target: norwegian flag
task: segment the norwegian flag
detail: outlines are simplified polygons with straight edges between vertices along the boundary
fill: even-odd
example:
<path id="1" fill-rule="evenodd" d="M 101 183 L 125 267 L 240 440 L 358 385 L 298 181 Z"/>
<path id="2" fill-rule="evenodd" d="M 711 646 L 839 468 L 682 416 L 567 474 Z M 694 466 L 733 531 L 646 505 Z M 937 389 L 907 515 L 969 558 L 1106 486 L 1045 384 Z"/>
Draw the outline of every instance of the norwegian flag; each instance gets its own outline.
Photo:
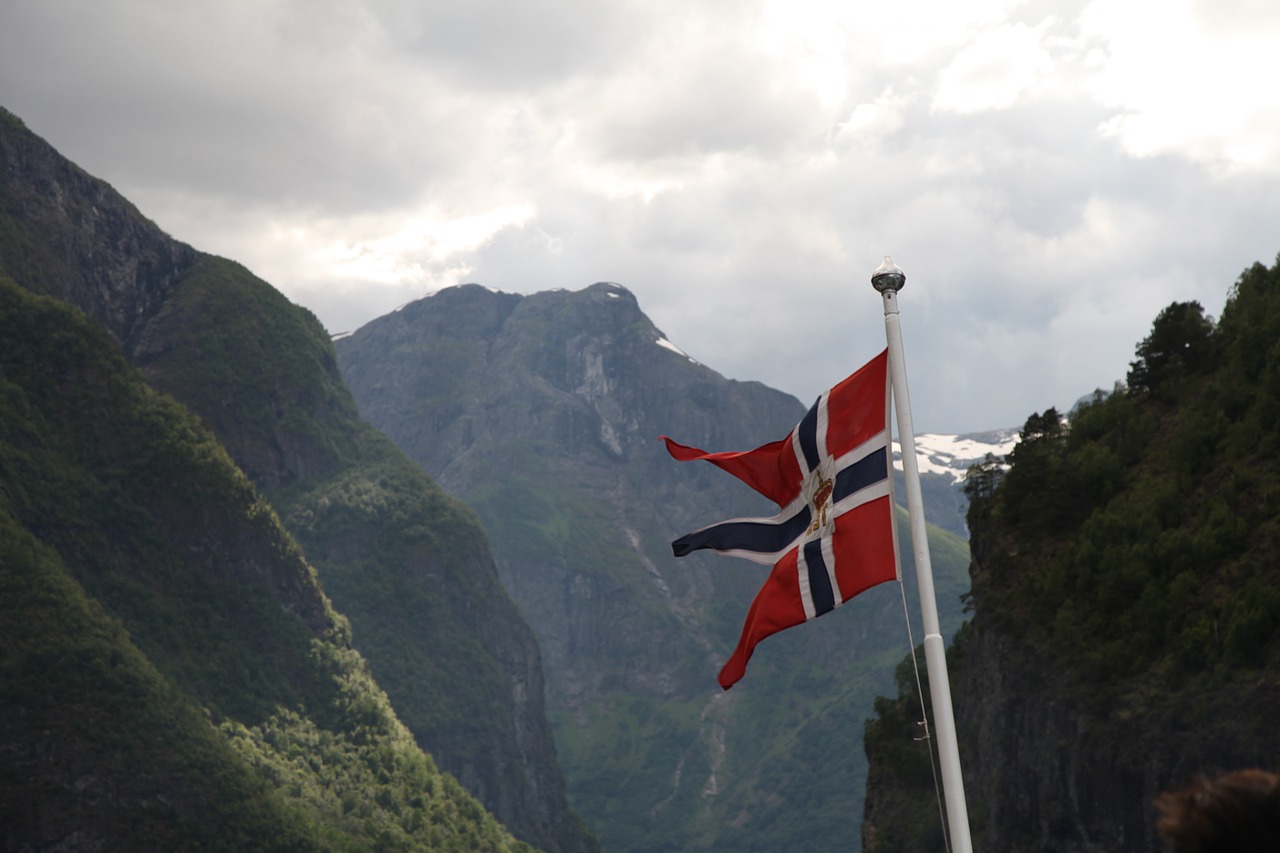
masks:
<path id="1" fill-rule="evenodd" d="M 749 451 L 710 453 L 662 437 L 670 454 L 679 461 L 706 460 L 732 474 L 781 507 L 776 517 L 734 519 L 702 528 L 672 542 L 676 557 L 704 548 L 774 566 L 750 608 L 739 644 L 719 675 L 719 683 L 726 691 L 741 678 L 757 643 L 777 632 L 825 614 L 870 587 L 898 577 L 890 471 L 889 400 L 886 350 L 820 397 L 786 438 Z"/>

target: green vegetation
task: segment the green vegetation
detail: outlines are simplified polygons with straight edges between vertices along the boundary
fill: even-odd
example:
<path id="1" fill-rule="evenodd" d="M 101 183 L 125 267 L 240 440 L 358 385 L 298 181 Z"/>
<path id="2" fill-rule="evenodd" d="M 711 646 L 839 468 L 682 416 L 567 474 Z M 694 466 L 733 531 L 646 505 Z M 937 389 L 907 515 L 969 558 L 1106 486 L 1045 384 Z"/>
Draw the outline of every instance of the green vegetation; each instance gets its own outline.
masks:
<path id="1" fill-rule="evenodd" d="M 527 850 L 421 752 L 351 646 L 348 622 L 331 609 L 302 553 L 208 429 L 182 407 L 148 387 L 103 331 L 74 308 L 28 293 L 0 276 L 0 734 L 8 746 L 0 771 L 0 822 L 11 839 L 40 846 L 75 831 L 112 849 L 336 849 Z"/>
<path id="2" fill-rule="evenodd" d="M 224 721 L 220 728 L 240 756 L 304 814 L 325 816 L 322 828 L 326 848 L 453 851 L 533 851 L 527 844 L 512 840 L 490 815 L 453 778 L 439 772 L 431 758 L 417 748 L 409 731 L 396 719 L 385 696 L 370 677 L 356 651 L 317 644 L 316 653 L 332 667 L 339 690 L 337 702 L 343 714 L 345 726 L 321 729 L 313 720 L 295 710 L 282 709 L 260 725 L 249 727 L 234 721 Z"/>
<path id="3" fill-rule="evenodd" d="M 513 681 L 536 663 L 536 643 L 497 580 L 482 530 L 473 513 L 445 493 L 383 436 L 361 420 L 339 375 L 330 339 L 316 319 L 236 263 L 204 255 L 177 283 L 160 319 L 152 323 L 137 360 L 149 382 L 191 406 L 208 424 L 277 511 L 351 626 L 352 640 L 421 748 L 477 792 L 523 837 L 547 847 L 589 845 L 586 834 L 559 817 L 546 821 L 540 788 L 559 789 L 550 736 L 542 716 L 540 694 L 517 706 Z M 504 770 L 523 762 L 548 762 L 529 771 L 538 781 Z M 536 736 L 517 739 L 522 728 L 541 728 Z"/>
<path id="4" fill-rule="evenodd" d="M 592 818 L 593 824 L 608 833 L 603 839 L 607 849 L 678 850 L 687 830 L 681 825 L 694 820 L 703 809 L 703 792 L 699 789 L 709 772 L 706 753 L 699 745 L 699 716 L 706 698 L 666 701 L 619 692 L 607 695 L 604 701 L 591 709 L 589 719 L 576 727 L 574 736 L 560 740 L 561 758 L 566 767 L 575 768 L 572 777 L 575 810 Z M 683 756 L 678 774 L 672 775 L 669 763 L 673 755 Z M 659 803 L 652 813 L 635 807 L 636 803 Z"/>
<path id="5" fill-rule="evenodd" d="M 5 761 L 0 767 L 0 821 L 10 842 L 39 842 L 34 832 L 42 821 L 55 838 L 75 831 L 109 840 L 113 849 L 241 849 L 251 843 L 262 850 L 322 849 L 304 814 L 294 809 L 262 778 L 239 761 L 204 713 L 171 685 L 130 641 L 128 632 L 69 576 L 60 556 L 5 513 L 0 515 L 0 705 L 6 713 L 0 728 L 8 745 L 21 745 L 29 756 L 38 744 L 47 758 L 43 767 L 31 758 Z M 108 798 L 107 809 L 93 802 Z"/>
<path id="6" fill-rule="evenodd" d="M 1010 803 L 971 802 L 972 827 L 1037 850 L 1047 831 L 1064 843 L 1078 832 L 1123 833 L 1126 843 L 1141 843 L 1151 824 L 1150 801 L 1107 805 L 1108 817 L 1072 812 L 1074 792 L 1114 783 L 1096 777 L 1049 780 L 1038 791 L 1062 802 L 1039 803 L 1036 817 L 1003 786 L 1024 781 L 1055 748 L 1050 745 L 1016 769 L 990 740 L 1017 710 L 980 706 L 984 698 L 963 693 L 994 681 L 1020 709 L 1061 707 L 1095 749 L 1074 756 L 1075 769 L 1168 786 L 1192 768 L 1234 761 L 1272 766 L 1277 759 L 1272 715 L 1280 650 L 1280 517 L 1275 512 L 1280 476 L 1280 268 L 1256 264 L 1240 275 L 1216 324 L 1195 302 L 1173 303 L 1156 317 L 1150 334 L 1139 343 L 1126 381 L 1108 394 L 1099 392 L 1064 418 L 1053 409 L 1028 417 L 1006 472 L 993 458 L 971 470 L 969 479 L 973 622 L 960 631 L 949 654 L 951 674 L 975 719 L 959 719 L 962 752 L 984 736 L 992 752 L 972 760 L 986 765 L 978 783 L 1009 796 Z M 879 699 L 864 742 L 873 767 L 874 851 L 916 850 L 937 846 L 917 830 L 936 807 L 926 752 L 907 738 L 920 715 L 914 682 L 900 676 L 897 700 Z M 987 681 L 970 667 L 985 666 L 998 654 L 1000 673 Z M 1072 827 L 1045 827 L 1062 806 Z M 987 828 L 988 810 L 999 807 L 1004 826 Z M 977 647 L 986 655 L 983 663 L 969 657 Z"/>
<path id="7" fill-rule="evenodd" d="M 1217 325 L 1194 303 L 1174 303 L 1157 316 L 1151 334 L 1138 345 L 1127 388 L 1094 399 L 1071 414 L 1069 425 L 1052 410 L 1030 417 L 1010 458 L 1011 468 L 992 492 L 976 485 L 969 520 L 983 557 L 973 593 L 1011 638 L 1034 646 L 1089 683 L 1119 685 L 1121 679 L 1141 673 L 1158 674 L 1172 685 L 1222 666 L 1234 669 L 1260 666 L 1280 638 L 1280 598 L 1274 558 L 1280 523 L 1271 507 L 1279 486 L 1277 421 L 1280 403 L 1280 272 L 1257 265 L 1241 275 Z"/>
<path id="8" fill-rule="evenodd" d="M 317 319 L 233 261 L 204 255 L 182 276 L 166 306 L 162 322 L 153 323 L 146 343 L 135 359 L 149 381 L 200 414 L 257 485 L 271 490 L 300 477 L 322 476 L 356 460 L 356 436 L 361 427 L 352 401 L 338 374 L 330 340 Z"/>
<path id="9" fill-rule="evenodd" d="M 321 786 L 289 777 L 303 814 L 321 810 L 313 835 L 329 847 L 451 846 L 441 838 L 457 836 L 465 848 L 484 848 L 464 826 L 475 804 L 447 806 L 457 787 L 445 780 L 436 805 L 397 789 L 421 781 L 391 728 L 359 742 L 352 733 L 364 716 L 340 700 L 338 683 L 351 676 L 354 657 L 334 659 L 320 647 L 368 652 L 369 667 L 400 702 L 418 743 L 430 742 L 438 765 L 454 771 L 523 837 L 549 849 L 580 853 L 595 849 L 590 836 L 568 812 L 544 712 L 536 643 L 502 592 L 476 522 L 359 419 L 338 373 L 330 338 L 314 317 L 234 262 L 202 254 L 169 238 L 113 190 L 67 161 L 0 109 L 0 279 L 10 275 L 24 291 L 74 303 L 95 320 L 59 337 L 65 311 L 50 324 L 52 345 L 27 347 L 26 318 L 16 318 L 8 384 L 0 381 L 0 420 L 14 440 L 0 445 L 0 498 L 19 526 L 54 548 L 85 595 L 126 628 L 130 641 L 169 685 L 238 746 L 234 757 L 280 779 L 295 772 L 325 777 Z M 271 757 L 281 728 L 326 753 L 324 767 Z M 321 593 L 313 565 L 352 601 L 350 626 Z M 317 545 L 310 564 L 280 525 L 276 509 Z M 148 383 L 179 401 L 153 394 L 124 363 L 128 359 Z M 81 360 L 79 334 L 94 336 Z M 329 809 L 339 789 L 344 809 Z"/>
<path id="10" fill-rule="evenodd" d="M 327 588 L 356 625 L 355 643 L 369 659 L 378 682 L 386 685 L 401 716 L 420 741 L 460 764 L 475 763 L 505 737 L 510 739 L 510 709 L 503 675 L 481 633 L 459 629 L 459 618 L 484 600 L 514 610 L 491 574 L 483 533 L 473 513 L 445 494 L 421 470 L 407 463 L 391 442 L 371 429 L 359 437 L 363 465 L 350 467 L 331 477 L 295 487 L 277 498 L 287 522 L 320 568 Z M 515 635 L 518 622 L 507 627 Z"/>

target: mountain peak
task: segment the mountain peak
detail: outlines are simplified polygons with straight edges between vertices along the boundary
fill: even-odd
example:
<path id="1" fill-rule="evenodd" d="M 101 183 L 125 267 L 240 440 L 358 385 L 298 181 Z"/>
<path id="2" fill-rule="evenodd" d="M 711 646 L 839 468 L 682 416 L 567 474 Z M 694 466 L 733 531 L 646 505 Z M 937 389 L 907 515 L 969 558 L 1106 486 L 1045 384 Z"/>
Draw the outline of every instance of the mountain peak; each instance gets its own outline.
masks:
<path id="1" fill-rule="evenodd" d="M 465 282 L 447 286 L 428 294 L 425 298 L 427 299 L 454 291 L 460 291 L 464 293 L 471 293 L 479 291 L 483 291 L 494 294 L 504 294 L 505 292 L 499 289 L 480 284 L 476 282 Z"/>
<path id="2" fill-rule="evenodd" d="M 584 288 L 584 292 L 595 294 L 601 294 L 608 298 L 616 298 L 627 297 L 634 301 L 635 297 L 626 287 L 618 283 L 609 281 L 600 281 Z"/>

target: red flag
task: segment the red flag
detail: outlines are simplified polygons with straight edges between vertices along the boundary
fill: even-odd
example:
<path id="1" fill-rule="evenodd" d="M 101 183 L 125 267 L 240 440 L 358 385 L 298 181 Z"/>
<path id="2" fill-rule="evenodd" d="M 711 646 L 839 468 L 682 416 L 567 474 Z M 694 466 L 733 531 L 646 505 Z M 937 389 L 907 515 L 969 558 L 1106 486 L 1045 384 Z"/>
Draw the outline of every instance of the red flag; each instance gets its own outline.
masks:
<path id="1" fill-rule="evenodd" d="M 898 577 L 893 513 L 890 440 L 888 425 L 889 390 L 886 350 L 819 398 L 787 438 L 744 452 L 710 453 L 663 438 L 671 455 L 679 461 L 705 460 L 729 472 L 779 505 L 780 513 L 772 518 L 734 519 L 697 530 L 672 542 L 676 557 L 704 548 L 773 565 L 773 570 L 751 605 L 739 644 L 718 678 L 725 690 L 741 678 L 757 643 L 770 635 L 826 613 L 870 587 Z"/>

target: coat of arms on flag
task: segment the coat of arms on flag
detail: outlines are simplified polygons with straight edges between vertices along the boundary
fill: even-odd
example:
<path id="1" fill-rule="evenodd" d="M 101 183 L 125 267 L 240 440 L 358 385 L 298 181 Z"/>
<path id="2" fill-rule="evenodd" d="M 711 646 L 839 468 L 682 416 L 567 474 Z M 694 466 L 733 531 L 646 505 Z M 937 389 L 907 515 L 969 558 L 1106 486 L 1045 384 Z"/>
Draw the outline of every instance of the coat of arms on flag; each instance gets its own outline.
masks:
<path id="1" fill-rule="evenodd" d="M 679 461 L 705 460 L 734 475 L 780 506 L 776 517 L 733 519 L 696 530 L 672 542 L 676 557 L 704 548 L 774 566 L 750 608 L 739 644 L 719 675 L 719 684 L 727 690 L 742 677 L 756 644 L 769 635 L 825 614 L 870 587 L 898 577 L 893 508 L 889 422 L 888 354 L 887 349 L 820 397 L 786 438 L 749 451 L 710 453 L 663 438 L 671 455 Z"/>

